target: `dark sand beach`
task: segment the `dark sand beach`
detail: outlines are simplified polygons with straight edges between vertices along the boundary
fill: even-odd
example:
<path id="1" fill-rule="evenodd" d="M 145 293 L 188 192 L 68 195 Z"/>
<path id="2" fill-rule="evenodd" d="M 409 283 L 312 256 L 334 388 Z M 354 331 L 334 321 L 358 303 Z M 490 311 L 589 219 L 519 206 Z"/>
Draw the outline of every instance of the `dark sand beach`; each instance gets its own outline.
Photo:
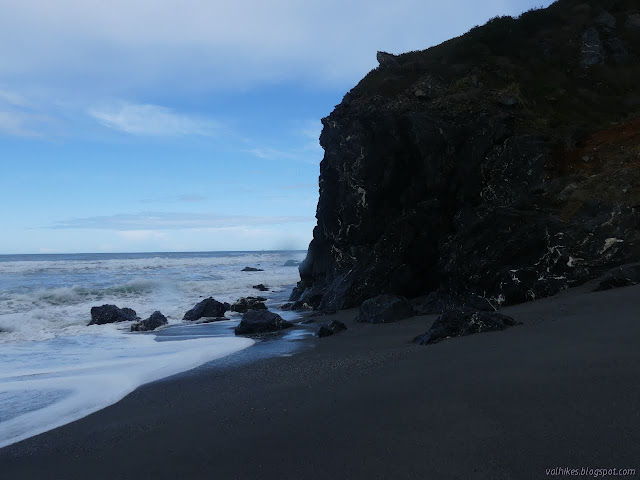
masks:
<path id="1" fill-rule="evenodd" d="M 557 467 L 587 468 L 640 468 L 640 285 L 597 293 L 574 290 L 555 297 L 502 309 L 524 324 L 504 331 L 457 338 L 426 347 L 408 343 L 413 336 L 425 332 L 435 316 L 418 317 L 392 324 L 368 325 L 354 324 L 355 310 L 335 314 L 350 327 L 346 332 L 325 339 L 301 338 L 295 355 L 287 348 L 259 345 L 190 372 L 144 386 L 112 406 L 73 423 L 0 450 L 1 479 L 201 479 L 529 479 L 548 478 L 544 470 Z"/>

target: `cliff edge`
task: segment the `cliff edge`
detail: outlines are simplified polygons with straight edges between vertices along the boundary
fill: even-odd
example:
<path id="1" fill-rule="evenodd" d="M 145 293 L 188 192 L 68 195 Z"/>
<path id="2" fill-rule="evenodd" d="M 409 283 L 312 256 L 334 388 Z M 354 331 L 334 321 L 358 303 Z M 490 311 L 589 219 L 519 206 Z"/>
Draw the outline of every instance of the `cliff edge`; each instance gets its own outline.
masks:
<path id="1" fill-rule="evenodd" d="M 300 266 L 301 281 L 291 295 L 321 309 L 349 308 L 383 292 L 415 297 L 436 291 L 463 304 L 481 297 L 496 307 L 548 296 L 601 275 L 613 267 L 640 259 L 640 11 L 636 0 L 582 1 L 560 0 L 546 9 L 528 11 L 518 18 L 500 17 L 459 37 L 427 50 L 397 55 L 378 52 L 379 66 L 350 91 L 330 115 L 324 119 L 320 142 L 325 151 L 320 170 L 317 222 L 306 260 Z"/>

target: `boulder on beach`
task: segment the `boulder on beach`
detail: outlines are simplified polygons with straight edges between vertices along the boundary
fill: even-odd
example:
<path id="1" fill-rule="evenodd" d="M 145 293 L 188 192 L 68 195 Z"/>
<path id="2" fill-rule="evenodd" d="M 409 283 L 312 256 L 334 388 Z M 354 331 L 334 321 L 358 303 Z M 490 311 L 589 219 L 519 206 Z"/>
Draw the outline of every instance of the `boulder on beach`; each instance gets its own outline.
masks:
<path id="1" fill-rule="evenodd" d="M 448 311 L 441 315 L 427 332 L 414 338 L 412 342 L 422 345 L 426 345 L 436 343 L 450 337 L 456 337 L 489 331 L 498 331 L 521 324 L 511 317 L 496 312 L 482 311 L 478 311 L 471 308 L 464 307 L 457 309 Z"/>
<path id="2" fill-rule="evenodd" d="M 416 315 L 409 301 L 405 297 L 396 295 L 380 295 L 363 302 L 360 308 L 356 321 L 363 323 L 387 323 L 394 322 Z"/>
<path id="3" fill-rule="evenodd" d="M 264 271 L 263 269 L 252 267 L 247 266 L 240 271 L 247 272 L 253 272 Z"/>
<path id="4" fill-rule="evenodd" d="M 197 320 L 203 317 L 223 317 L 227 309 L 227 304 L 217 301 L 213 297 L 209 297 L 196 304 L 192 309 L 185 313 L 183 320 L 192 321 Z"/>
<path id="5" fill-rule="evenodd" d="M 236 335 L 256 334 L 279 331 L 280 330 L 292 327 L 292 323 L 284 320 L 278 315 L 267 310 L 251 310 L 244 314 L 240 324 L 236 327 L 235 332 Z"/>
<path id="6" fill-rule="evenodd" d="M 131 326 L 131 332 L 137 331 L 141 332 L 146 331 L 152 331 L 168 323 L 167 318 L 159 311 L 154 311 L 149 318 L 140 321 L 136 323 Z"/>
<path id="7" fill-rule="evenodd" d="M 90 312 L 91 314 L 91 320 L 88 325 L 100 325 L 119 322 L 130 321 L 135 321 L 139 319 L 135 311 L 129 308 L 120 308 L 115 305 L 109 304 L 104 304 L 106 305 L 92 307 Z"/>
<path id="8" fill-rule="evenodd" d="M 282 266 L 289 267 L 299 266 L 300 262 L 300 261 L 289 259 L 291 260 L 287 260 Z"/>
<path id="9" fill-rule="evenodd" d="M 268 289 L 264 284 L 260 284 L 256 285 L 253 285 L 252 288 L 261 291 L 269 291 L 269 287 Z"/>
<path id="10" fill-rule="evenodd" d="M 317 337 L 321 338 L 333 335 L 342 331 L 346 330 L 347 328 L 345 324 L 336 320 L 334 320 L 327 324 L 321 325 L 317 333 Z"/>
<path id="11" fill-rule="evenodd" d="M 238 299 L 235 303 L 231 305 L 230 310 L 236 312 L 241 313 L 245 313 L 250 310 L 266 310 L 267 308 L 263 300 L 258 300 L 258 298 L 265 298 L 263 297 L 243 297 Z"/>

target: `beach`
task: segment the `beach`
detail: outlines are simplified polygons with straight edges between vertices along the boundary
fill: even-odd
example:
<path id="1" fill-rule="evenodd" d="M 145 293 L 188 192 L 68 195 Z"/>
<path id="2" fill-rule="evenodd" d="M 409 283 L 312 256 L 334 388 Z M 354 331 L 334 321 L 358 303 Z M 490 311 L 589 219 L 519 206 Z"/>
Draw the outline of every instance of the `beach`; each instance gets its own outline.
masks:
<path id="1" fill-rule="evenodd" d="M 140 479 L 144 478 L 291 479 L 487 478 L 524 479 L 547 478 L 547 468 L 634 468 L 639 472 L 640 432 L 640 323 L 640 285 L 595 293 L 580 288 L 549 298 L 501 309 L 524 324 L 507 330 L 450 339 L 428 347 L 410 344 L 412 337 L 425 332 L 436 316 L 415 317 L 391 324 L 373 325 L 352 322 L 357 310 L 339 311 L 334 317 L 346 322 L 348 330 L 323 340 L 303 335 L 284 346 L 276 340 L 263 342 L 199 368 L 140 387 L 118 403 L 65 426 L 0 449 L 1 479 Z M 315 324 L 296 328 L 309 330 L 333 317 L 318 317 Z"/>

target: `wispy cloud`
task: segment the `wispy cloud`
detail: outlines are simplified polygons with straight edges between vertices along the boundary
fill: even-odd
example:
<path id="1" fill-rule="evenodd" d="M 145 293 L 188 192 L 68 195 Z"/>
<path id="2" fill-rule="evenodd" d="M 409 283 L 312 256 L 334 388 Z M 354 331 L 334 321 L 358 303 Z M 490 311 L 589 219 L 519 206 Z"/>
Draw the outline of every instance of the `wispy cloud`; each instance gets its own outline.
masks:
<path id="1" fill-rule="evenodd" d="M 195 203 L 205 201 L 208 197 L 198 194 L 183 194 L 179 195 L 176 195 L 160 197 L 146 198 L 141 200 L 142 203 Z"/>
<path id="2" fill-rule="evenodd" d="M 223 215 L 192 213 L 164 212 L 143 212 L 135 214 L 119 214 L 108 216 L 99 216 L 78 218 L 56 221 L 51 225 L 43 228 L 50 229 L 100 229 L 124 231 L 136 231 L 214 228 L 265 225 L 276 225 L 303 222 L 308 222 L 310 218 L 299 216 L 263 216 Z"/>
<path id="3" fill-rule="evenodd" d="M 290 143 L 293 147 L 282 148 L 267 146 L 256 147 L 248 150 L 248 152 L 261 159 L 270 160 L 280 160 L 300 162 L 312 165 L 317 165 L 323 157 L 323 151 L 319 143 L 319 138 L 322 127 L 320 121 L 314 120 L 306 120 L 299 123 L 295 128 L 291 129 L 290 134 L 291 138 Z"/>
<path id="4" fill-rule="evenodd" d="M 0 88 L 0 104 L 4 103 L 13 106 L 17 106 L 21 107 L 28 106 L 29 102 L 19 93 L 4 89 Z"/>
<path id="5" fill-rule="evenodd" d="M 149 136 L 188 136 L 192 135 L 203 136 L 213 136 L 218 133 L 220 126 L 217 122 L 211 119 L 194 115 L 178 113 L 169 108 L 163 106 L 150 104 L 138 104 L 126 102 L 120 102 L 116 104 L 104 107 L 97 107 L 89 109 L 89 115 L 108 128 L 134 135 Z"/>
<path id="6" fill-rule="evenodd" d="M 48 119 L 45 116 L 17 111 L 0 111 L 0 133 L 12 136 L 29 137 L 40 137 L 38 126 Z"/>

